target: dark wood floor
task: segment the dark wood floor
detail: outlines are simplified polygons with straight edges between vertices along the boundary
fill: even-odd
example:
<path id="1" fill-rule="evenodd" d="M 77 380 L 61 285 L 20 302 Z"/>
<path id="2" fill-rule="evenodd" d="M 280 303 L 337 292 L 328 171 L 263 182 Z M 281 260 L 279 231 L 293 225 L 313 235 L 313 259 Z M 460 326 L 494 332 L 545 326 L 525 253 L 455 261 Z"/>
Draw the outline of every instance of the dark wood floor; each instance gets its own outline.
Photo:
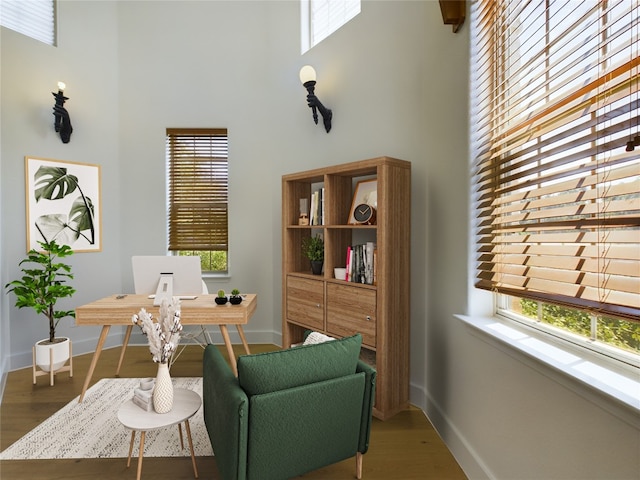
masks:
<path id="1" fill-rule="evenodd" d="M 421 410 L 410 408 L 383 422 L 374 418 L 369 451 L 363 458 L 363 480 L 466 479 L 464 474 Z M 9 373 L 0 409 L 0 450 L 3 450 L 80 394 L 92 355 L 74 356 L 74 377 L 69 379 L 68 372 L 57 374 L 54 387 L 49 387 L 48 376 L 38 377 L 37 385 L 33 385 L 31 367 Z M 111 479 L 136 479 L 135 461 L 130 469 L 126 469 L 126 459 L 72 459 L 68 460 L 28 460 L 0 462 L 0 476 L 1 480 L 22 479 L 36 480 Z M 165 480 L 193 479 L 193 472 L 189 457 L 179 458 L 144 458 L 142 479 Z M 151 360 L 148 347 L 128 347 L 121 377 L 144 377 L 155 376 L 157 367 Z M 174 376 L 202 376 L 202 348 L 196 345 L 187 347 L 170 372 Z M 350 459 L 307 474 L 299 478 L 321 480 L 355 479 L 355 459 Z M 114 376 L 120 350 L 116 348 L 103 351 L 92 379 L 92 385 L 100 379 Z M 197 465 L 201 479 L 220 479 L 214 457 L 197 457 Z M 251 345 L 252 353 L 278 349 L 271 345 Z M 219 347 L 225 356 L 225 348 Z"/>

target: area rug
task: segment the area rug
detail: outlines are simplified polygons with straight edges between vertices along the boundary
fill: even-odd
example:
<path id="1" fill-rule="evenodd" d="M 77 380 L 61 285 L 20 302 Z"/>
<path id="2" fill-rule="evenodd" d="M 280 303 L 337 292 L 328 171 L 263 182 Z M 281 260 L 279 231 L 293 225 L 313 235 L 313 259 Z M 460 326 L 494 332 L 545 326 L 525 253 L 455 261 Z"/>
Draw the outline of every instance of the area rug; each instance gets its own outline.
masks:
<path id="1" fill-rule="evenodd" d="M 88 390 L 82 403 L 78 403 L 79 396 L 14 443 L 0 454 L 0 460 L 39 459 L 116 458 L 127 458 L 131 435 L 131 430 L 126 429 L 117 419 L 117 411 L 121 405 L 132 397 L 134 388 L 139 385 L 139 379 L 127 379 L 115 378 L 101 380 Z M 180 440 L 178 426 L 173 426 L 147 432 L 145 438 L 144 457 L 169 457 L 190 456 L 188 444 L 185 437 L 185 450 L 180 449 Z M 189 421 L 192 435 L 195 456 L 212 456 L 213 452 L 203 419 L 203 406 Z M 190 389 L 196 391 L 202 398 L 202 378 L 178 377 L 172 379 L 175 387 Z M 133 456 L 138 457 L 139 434 L 136 434 Z"/>

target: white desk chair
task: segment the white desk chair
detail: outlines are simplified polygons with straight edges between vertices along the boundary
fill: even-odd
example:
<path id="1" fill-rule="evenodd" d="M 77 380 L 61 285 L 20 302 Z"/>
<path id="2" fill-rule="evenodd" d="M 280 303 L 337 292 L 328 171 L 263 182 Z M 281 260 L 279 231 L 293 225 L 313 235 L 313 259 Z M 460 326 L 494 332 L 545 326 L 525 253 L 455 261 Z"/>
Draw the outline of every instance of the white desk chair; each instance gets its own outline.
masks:
<path id="1" fill-rule="evenodd" d="M 183 326 L 183 330 L 181 334 L 180 343 L 180 349 L 171 357 L 169 366 L 170 368 L 187 346 L 184 340 L 192 341 L 199 345 L 204 349 L 208 344 L 213 343 L 209 332 L 204 325 L 193 325 L 191 326 Z M 202 280 L 202 294 L 207 295 L 209 292 L 206 283 Z"/>

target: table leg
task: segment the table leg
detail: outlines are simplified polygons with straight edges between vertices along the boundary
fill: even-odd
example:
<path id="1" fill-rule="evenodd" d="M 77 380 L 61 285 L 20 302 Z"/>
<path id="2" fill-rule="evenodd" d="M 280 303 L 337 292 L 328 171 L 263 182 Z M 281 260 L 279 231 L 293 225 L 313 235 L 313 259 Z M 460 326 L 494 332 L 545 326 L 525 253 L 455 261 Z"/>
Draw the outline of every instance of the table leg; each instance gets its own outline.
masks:
<path id="1" fill-rule="evenodd" d="M 86 391 L 91 380 L 91 378 L 98 360 L 101 353 L 101 351 L 110 329 L 110 325 L 104 325 L 101 332 L 90 366 L 83 386 L 81 394 L 79 398 L 79 404 L 83 401 Z"/>
<path id="2" fill-rule="evenodd" d="M 119 376 L 119 374 L 124 357 L 125 353 L 132 331 L 133 325 L 129 325 L 126 330 L 124 339 L 117 368 L 116 372 L 116 376 Z"/>
<path id="3" fill-rule="evenodd" d="M 146 431 L 141 431 L 139 454 L 137 472 L 137 480 L 140 480 L 141 476 L 142 466 L 144 447 L 145 435 Z"/>
<path id="4" fill-rule="evenodd" d="M 237 324 L 237 328 L 246 353 L 247 354 L 249 355 L 250 353 L 249 347 L 246 339 L 242 325 Z"/>
<path id="5" fill-rule="evenodd" d="M 178 424 L 179 434 L 180 439 L 181 449 L 184 450 L 184 446 L 183 435 L 182 431 L 181 424 Z"/>
<path id="6" fill-rule="evenodd" d="M 233 372 L 236 377 L 238 376 L 237 365 L 236 359 L 230 339 L 228 331 L 227 326 L 223 324 L 219 325 L 229 356 L 229 359 Z"/>
<path id="7" fill-rule="evenodd" d="M 130 446 L 128 455 L 127 468 L 131 467 L 130 466 L 131 456 L 132 454 L 135 437 L 135 430 L 132 430 L 131 437 Z"/>
<path id="8" fill-rule="evenodd" d="M 189 419 L 185 420 L 185 424 L 187 435 L 187 437 L 190 449 L 195 478 L 198 478 L 198 474 L 195 457 L 194 452 L 190 427 L 189 420 L 187 420 Z"/>

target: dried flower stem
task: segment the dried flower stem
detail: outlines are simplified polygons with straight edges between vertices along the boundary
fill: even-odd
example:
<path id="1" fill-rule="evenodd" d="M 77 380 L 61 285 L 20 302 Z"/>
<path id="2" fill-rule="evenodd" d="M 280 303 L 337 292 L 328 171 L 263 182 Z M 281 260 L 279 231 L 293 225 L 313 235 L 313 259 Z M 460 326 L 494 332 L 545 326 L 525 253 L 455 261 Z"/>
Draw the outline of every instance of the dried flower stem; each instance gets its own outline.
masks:
<path id="1" fill-rule="evenodd" d="M 182 327 L 180 320 L 180 300 L 175 296 L 170 304 L 165 300 L 163 300 L 159 310 L 159 321 L 155 322 L 152 315 L 143 308 L 138 313 L 132 316 L 132 322 L 140 327 L 143 334 L 148 338 L 150 351 L 154 362 L 159 363 L 167 363 L 179 344 L 180 334 Z"/>

